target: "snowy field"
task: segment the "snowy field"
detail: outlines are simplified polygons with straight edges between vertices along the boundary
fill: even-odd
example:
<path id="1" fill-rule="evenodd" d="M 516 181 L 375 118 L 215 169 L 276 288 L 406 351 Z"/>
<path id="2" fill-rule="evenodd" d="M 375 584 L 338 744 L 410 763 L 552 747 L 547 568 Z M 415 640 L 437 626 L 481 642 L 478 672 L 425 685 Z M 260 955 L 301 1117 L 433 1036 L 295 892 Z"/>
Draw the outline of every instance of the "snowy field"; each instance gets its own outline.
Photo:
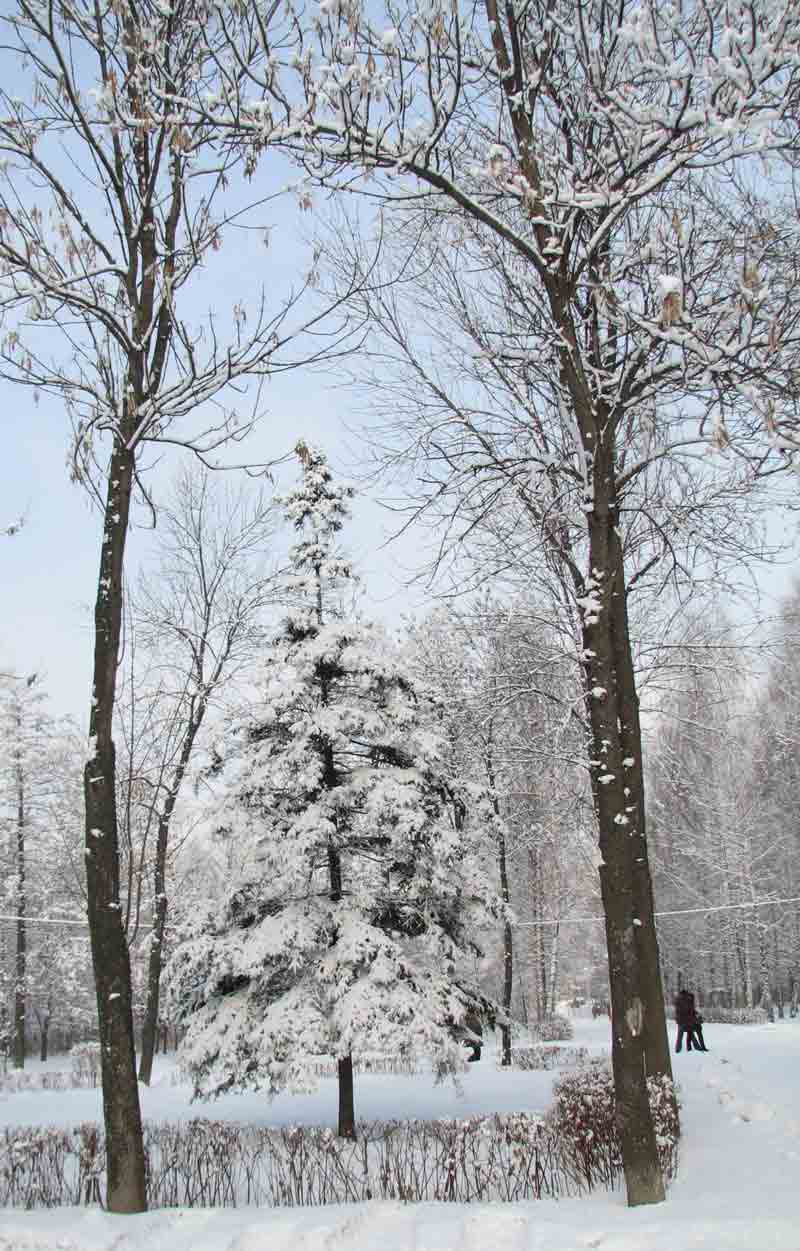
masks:
<path id="1" fill-rule="evenodd" d="M 629 1211 L 621 1193 L 595 1195 L 586 1199 L 509 1205 L 410 1205 L 377 1202 L 313 1209 L 164 1210 L 133 1217 L 115 1217 L 93 1209 L 0 1212 L 0 1251 L 587 1251 L 800 1251 L 800 1021 L 768 1026 L 707 1026 L 708 1054 L 684 1053 L 673 1059 L 682 1097 L 684 1134 L 679 1172 L 665 1205 Z M 477 1112 L 545 1109 L 553 1082 L 552 1073 L 501 1073 L 488 1048 L 479 1064 L 470 1066 L 459 1091 L 424 1078 L 362 1076 L 356 1082 L 357 1117 L 464 1116 Z M 229 1096 L 211 1105 L 189 1105 L 189 1089 L 176 1084 L 169 1061 L 158 1070 L 153 1088 L 142 1091 L 144 1117 L 170 1121 L 200 1114 L 262 1125 L 335 1123 L 335 1082 L 324 1080 L 317 1095 L 274 1100 Z M 0 1094 L 0 1127 L 28 1124 L 70 1125 L 100 1116 L 99 1094 L 93 1091 Z M 608 1022 L 577 1020 L 575 1042 L 597 1053 L 607 1048 Z M 63 1057 L 46 1067 L 65 1067 Z"/>

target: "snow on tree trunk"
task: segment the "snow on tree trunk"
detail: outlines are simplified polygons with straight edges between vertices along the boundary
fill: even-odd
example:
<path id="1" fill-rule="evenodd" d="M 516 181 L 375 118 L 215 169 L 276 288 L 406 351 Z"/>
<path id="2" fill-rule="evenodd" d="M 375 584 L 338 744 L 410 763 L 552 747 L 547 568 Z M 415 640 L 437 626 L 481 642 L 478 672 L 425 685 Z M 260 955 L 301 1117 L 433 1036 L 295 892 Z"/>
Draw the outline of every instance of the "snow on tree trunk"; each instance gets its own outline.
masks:
<path id="1" fill-rule="evenodd" d="M 101 1065 L 107 1160 L 107 1208 L 114 1212 L 139 1212 L 145 1210 L 145 1165 L 135 1060 L 130 961 L 121 908 L 113 717 L 122 615 L 122 576 L 133 476 L 133 457 L 121 441 L 117 441 L 110 461 L 99 574 L 94 616 L 95 642 L 90 727 L 91 753 L 84 770 L 87 905 L 101 1047 Z"/>
<path id="2" fill-rule="evenodd" d="M 652 915 L 639 916 L 643 894 L 639 872 L 647 867 L 641 796 L 641 745 L 631 719 L 630 690 L 620 690 L 621 654 L 630 642 L 620 631 L 619 601 L 626 593 L 619 542 L 611 460 L 601 460 L 601 445 L 596 449 L 594 506 L 588 517 L 590 540 L 589 566 L 592 572 L 581 600 L 587 709 L 591 731 L 591 776 L 601 852 L 600 876 L 608 954 L 612 1017 L 612 1052 L 616 1107 L 629 1204 L 657 1202 L 665 1196 L 645 1083 L 647 1034 L 661 1029 L 666 1037 L 663 998 L 658 1012 L 651 1013 L 653 990 L 647 986 L 647 948 L 656 943 Z"/>
<path id="3" fill-rule="evenodd" d="M 26 909 L 26 779 L 23 761 L 23 716 L 21 700 L 17 699 L 15 711 L 17 736 L 14 766 L 15 773 L 17 808 L 16 814 L 15 867 L 16 884 L 15 905 L 17 913 L 15 925 L 16 940 L 15 957 L 14 1005 L 14 1067 L 23 1070 L 25 1059 L 25 1027 L 27 998 L 26 991 L 26 962 L 27 944 Z"/>

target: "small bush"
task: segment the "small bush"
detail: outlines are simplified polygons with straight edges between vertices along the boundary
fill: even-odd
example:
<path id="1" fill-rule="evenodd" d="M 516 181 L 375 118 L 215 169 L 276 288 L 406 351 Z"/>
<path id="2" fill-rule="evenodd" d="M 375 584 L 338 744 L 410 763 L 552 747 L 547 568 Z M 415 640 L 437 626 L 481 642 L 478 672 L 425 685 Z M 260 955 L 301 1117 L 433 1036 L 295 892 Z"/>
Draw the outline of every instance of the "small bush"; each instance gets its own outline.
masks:
<path id="1" fill-rule="evenodd" d="M 92 1088 L 97 1087 L 101 1080 L 101 1046 L 99 1042 L 85 1042 L 74 1045 L 69 1053 L 75 1085 Z"/>
<path id="2" fill-rule="evenodd" d="M 613 1080 L 610 1068 L 603 1062 L 559 1079 L 554 1088 L 554 1106 L 548 1115 L 548 1121 L 558 1138 L 562 1153 L 585 1188 L 591 1191 L 599 1186 L 612 1187 L 622 1171 L 622 1157 L 616 1122 Z M 667 1078 L 648 1078 L 648 1093 L 661 1166 L 665 1179 L 672 1179 L 677 1168 L 678 1120 L 677 1096 L 673 1083 Z"/>
<path id="3" fill-rule="evenodd" d="M 532 1044 L 512 1047 L 511 1060 L 511 1067 L 523 1071 L 533 1071 L 561 1069 L 572 1069 L 588 1063 L 590 1055 L 585 1047 L 565 1047 L 554 1045 Z"/>
<path id="4" fill-rule="evenodd" d="M 71 1048 L 70 1055 L 71 1069 L 38 1071 L 22 1070 L 12 1070 L 0 1076 L 0 1089 L 9 1094 L 36 1091 L 64 1091 L 74 1089 L 96 1088 L 101 1082 L 100 1055 L 100 1043 L 84 1043 Z"/>
<path id="5" fill-rule="evenodd" d="M 533 1031 L 538 1039 L 545 1042 L 571 1041 L 574 1036 L 573 1026 L 569 1019 L 559 1015 L 553 1015 L 538 1022 Z"/>
<path id="6" fill-rule="evenodd" d="M 703 1023 L 716 1023 L 740 1025 L 751 1024 L 766 1024 L 770 1020 L 767 1011 L 761 1007 L 740 1008 L 734 1009 L 714 1008 L 702 1009 Z"/>
<path id="7" fill-rule="evenodd" d="M 80 1084 L 73 1073 L 68 1071 L 56 1071 L 34 1072 L 13 1070 L 0 1077 L 0 1089 L 10 1094 L 26 1091 L 61 1091 L 77 1088 Z"/>

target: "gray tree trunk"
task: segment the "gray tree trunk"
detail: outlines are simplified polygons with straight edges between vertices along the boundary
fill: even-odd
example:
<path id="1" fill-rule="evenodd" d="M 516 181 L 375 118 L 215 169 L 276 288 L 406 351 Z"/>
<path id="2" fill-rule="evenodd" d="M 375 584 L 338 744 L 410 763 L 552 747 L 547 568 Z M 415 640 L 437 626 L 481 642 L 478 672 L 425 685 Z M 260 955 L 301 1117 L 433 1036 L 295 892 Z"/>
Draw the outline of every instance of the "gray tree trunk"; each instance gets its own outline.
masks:
<path id="1" fill-rule="evenodd" d="M 18 737 L 15 766 L 17 793 L 16 852 L 16 938 L 14 998 L 14 1068 L 24 1069 L 25 1057 L 26 979 L 27 935 L 26 930 L 26 856 L 25 837 L 26 831 L 25 772 L 22 755 L 22 706 L 19 700 L 16 707 L 16 724 Z"/>
<path id="2" fill-rule="evenodd" d="M 101 1046 L 101 1061 L 107 1166 L 107 1207 L 110 1212 L 135 1213 L 146 1209 L 144 1150 L 136 1073 L 129 954 L 121 911 L 113 717 L 122 613 L 122 572 L 133 478 L 133 457 L 122 441 L 123 436 L 116 438 L 110 462 L 95 614 L 95 638 L 90 730 L 91 754 L 84 771 L 87 904 Z M 122 421 L 123 433 L 130 423 Z"/>
<path id="3" fill-rule="evenodd" d="M 593 509 L 587 516 L 589 526 L 591 583 L 586 587 L 582 611 L 584 669 L 591 738 L 591 776 L 601 855 L 600 878 L 605 920 L 612 1013 L 612 1049 L 616 1110 L 629 1205 L 663 1201 L 664 1189 L 646 1086 L 647 1038 L 652 1035 L 653 1056 L 669 1060 L 660 976 L 651 984 L 659 963 L 653 920 L 645 839 L 640 736 L 624 600 L 626 589 L 618 523 L 612 455 L 599 439 L 595 454 Z M 664 1033 L 662 1046 L 655 1037 L 659 1029 Z"/>

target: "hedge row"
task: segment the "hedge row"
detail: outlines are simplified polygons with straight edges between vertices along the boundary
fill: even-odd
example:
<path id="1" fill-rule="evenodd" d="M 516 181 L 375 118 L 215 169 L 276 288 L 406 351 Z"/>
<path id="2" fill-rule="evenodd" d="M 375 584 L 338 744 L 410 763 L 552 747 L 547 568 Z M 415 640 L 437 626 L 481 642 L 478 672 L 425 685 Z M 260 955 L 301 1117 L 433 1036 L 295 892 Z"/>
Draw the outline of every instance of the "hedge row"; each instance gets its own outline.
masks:
<path id="1" fill-rule="evenodd" d="M 463 1120 L 380 1122 L 359 1126 L 355 1141 L 337 1138 L 331 1130 L 303 1127 L 268 1129 L 201 1119 L 175 1124 L 145 1124 L 148 1205 L 152 1207 L 297 1206 L 359 1201 L 373 1198 L 415 1201 L 517 1201 L 574 1195 L 620 1181 L 622 1164 L 614 1116 L 613 1082 L 607 1066 L 591 1065 L 556 1082 L 553 1107 L 544 1118 L 524 1113 L 473 1117 Z M 6 1131 L 0 1141 L 0 1207 L 48 1207 L 98 1202 L 105 1190 L 105 1154 L 102 1133 L 95 1124 L 84 1124 L 70 1130 L 20 1128 Z M 649 1088 L 664 1176 L 673 1176 L 677 1157 L 677 1103 L 672 1083 L 650 1079 Z"/>

